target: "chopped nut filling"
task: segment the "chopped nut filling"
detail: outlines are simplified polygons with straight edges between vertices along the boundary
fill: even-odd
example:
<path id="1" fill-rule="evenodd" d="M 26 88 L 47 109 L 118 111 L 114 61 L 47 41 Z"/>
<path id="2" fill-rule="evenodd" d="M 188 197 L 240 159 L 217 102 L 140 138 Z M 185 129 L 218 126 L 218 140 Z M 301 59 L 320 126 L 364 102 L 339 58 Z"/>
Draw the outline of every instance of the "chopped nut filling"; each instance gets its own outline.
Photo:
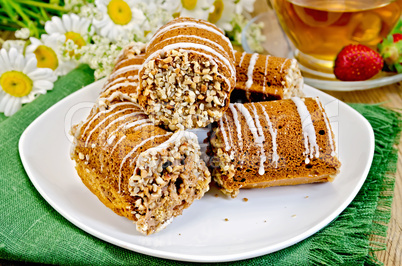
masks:
<path id="1" fill-rule="evenodd" d="M 151 60 L 144 65 L 143 71 L 140 71 L 141 88 L 139 93 L 147 99 L 140 100 L 140 104 L 144 107 L 145 111 L 156 124 L 163 124 L 167 128 L 174 131 L 188 128 L 203 127 L 214 121 L 218 120 L 222 116 L 224 107 L 228 104 L 228 96 L 231 90 L 230 86 L 218 71 L 218 66 L 216 62 L 202 57 L 197 59 L 190 53 L 183 50 L 178 51 L 172 50 L 157 58 Z"/>

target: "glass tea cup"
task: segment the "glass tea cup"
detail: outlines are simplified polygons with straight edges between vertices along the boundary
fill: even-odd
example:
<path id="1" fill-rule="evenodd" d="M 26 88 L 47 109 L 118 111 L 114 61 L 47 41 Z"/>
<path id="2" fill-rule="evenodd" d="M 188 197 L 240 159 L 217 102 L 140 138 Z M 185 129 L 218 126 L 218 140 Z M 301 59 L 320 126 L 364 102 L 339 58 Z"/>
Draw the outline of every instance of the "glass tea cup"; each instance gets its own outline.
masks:
<path id="1" fill-rule="evenodd" d="M 385 37 L 388 35 L 397 22 L 401 15 L 402 5 L 402 0 L 284 0 L 271 0 L 282 28 L 295 47 L 294 56 L 299 62 L 305 71 L 324 76 L 328 73 L 332 73 L 334 60 L 341 49 L 348 44 L 363 44 L 375 49 L 376 45 Z"/>

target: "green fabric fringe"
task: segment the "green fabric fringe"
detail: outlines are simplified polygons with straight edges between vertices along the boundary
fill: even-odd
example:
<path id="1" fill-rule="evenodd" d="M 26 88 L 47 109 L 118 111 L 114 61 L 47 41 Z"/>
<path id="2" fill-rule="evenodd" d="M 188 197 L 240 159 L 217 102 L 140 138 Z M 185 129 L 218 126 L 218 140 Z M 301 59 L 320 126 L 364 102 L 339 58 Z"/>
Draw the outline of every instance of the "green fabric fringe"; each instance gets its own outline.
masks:
<path id="1" fill-rule="evenodd" d="M 366 181 L 357 196 L 344 212 L 328 226 L 316 234 L 313 238 L 311 253 L 309 252 L 311 262 L 315 265 L 337 265 L 342 264 L 347 265 L 351 264 L 356 265 L 383 265 L 378 260 L 375 254 L 376 251 L 385 250 L 386 246 L 387 224 L 389 223 L 391 215 L 391 208 L 395 179 L 391 173 L 395 173 L 398 155 L 395 143 L 399 143 L 401 129 L 402 125 L 401 114 L 377 105 L 355 104 L 350 105 L 364 116 L 370 123 L 374 129 L 375 139 L 375 152 L 372 166 Z M 367 246 L 370 247 L 368 251 Z"/>

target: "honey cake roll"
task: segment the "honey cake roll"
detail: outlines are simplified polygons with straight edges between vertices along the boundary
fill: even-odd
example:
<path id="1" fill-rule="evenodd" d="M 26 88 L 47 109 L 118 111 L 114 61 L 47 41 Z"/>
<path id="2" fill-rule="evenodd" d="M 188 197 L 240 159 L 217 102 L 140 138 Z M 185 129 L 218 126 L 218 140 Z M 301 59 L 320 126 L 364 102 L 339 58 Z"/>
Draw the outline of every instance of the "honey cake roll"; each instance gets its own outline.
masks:
<path id="1" fill-rule="evenodd" d="M 145 44 L 139 43 L 131 43 L 125 47 L 117 58 L 114 68 L 103 87 L 100 96 L 104 98 L 108 98 L 109 102 L 116 98 L 120 100 L 130 100 L 136 103 L 138 98 L 137 89 L 139 84 L 138 71 L 140 69 L 145 58 Z"/>
<path id="2" fill-rule="evenodd" d="M 212 176 L 224 193 L 236 197 L 240 188 L 262 188 L 267 187 L 332 181 L 339 171 L 340 163 L 337 157 L 334 137 L 329 120 L 320 101 L 316 98 L 301 98 L 295 97 L 290 99 L 253 103 L 239 104 L 241 103 L 232 104 L 221 120 L 213 124 L 213 128 L 209 135 L 210 146 L 207 151 L 211 157 L 209 164 L 212 169 Z"/>
<path id="3" fill-rule="evenodd" d="M 99 99 L 88 118 L 80 124 L 73 128 L 74 142 L 71 154 L 71 158 L 75 161 L 77 173 L 89 190 L 97 196 L 101 202 L 117 214 L 128 218 L 136 223 L 136 229 L 143 234 L 151 234 L 160 230 L 170 223 L 173 218 L 179 215 L 197 199 L 201 198 L 208 189 L 211 177 L 209 171 L 204 162 L 200 158 L 200 147 L 195 134 L 188 132 L 180 131 L 176 133 L 168 132 L 152 123 L 138 105 L 130 101 L 117 101 L 109 102 L 104 99 Z"/>
<path id="4" fill-rule="evenodd" d="M 235 52 L 236 80 L 236 85 L 231 97 L 231 102 L 254 102 L 270 100 L 287 99 L 295 96 L 299 97 L 303 96 L 303 79 L 299 68 L 295 59 L 290 59 L 254 53 L 254 54 Z"/>
<path id="5" fill-rule="evenodd" d="M 204 127 L 212 122 L 220 119 L 227 108 L 230 100 L 230 94 L 235 85 L 236 72 L 234 64 L 234 58 L 233 49 L 229 39 L 224 36 L 223 32 L 211 23 L 201 20 L 181 17 L 173 20 L 158 30 L 148 44 L 146 51 L 146 58 L 142 68 L 139 72 L 140 81 L 138 101 L 150 118 L 157 124 L 174 131 L 179 129 Z"/>

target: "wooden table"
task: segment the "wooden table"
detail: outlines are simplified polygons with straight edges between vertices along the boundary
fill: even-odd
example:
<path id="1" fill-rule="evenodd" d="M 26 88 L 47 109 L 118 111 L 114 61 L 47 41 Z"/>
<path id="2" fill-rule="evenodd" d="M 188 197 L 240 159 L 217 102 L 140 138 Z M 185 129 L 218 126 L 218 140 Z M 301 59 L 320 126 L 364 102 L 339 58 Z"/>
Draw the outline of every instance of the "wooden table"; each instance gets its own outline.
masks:
<path id="1" fill-rule="evenodd" d="M 388 230 L 387 241 L 387 249 L 384 251 L 378 252 L 378 258 L 386 265 L 402 265 L 402 140 L 401 143 L 398 147 L 399 153 L 398 164 L 398 168 L 396 176 L 396 182 L 394 194 L 394 200 L 392 206 L 392 215 Z M 345 102 L 354 103 L 383 103 L 383 106 L 402 109 L 402 83 L 395 84 L 375 89 L 361 91 L 343 92 L 337 92 L 325 91 L 329 94 Z M 5 32 L 0 32 L 0 38 L 7 39 L 13 39 L 13 33 Z M 0 259 L 0 265 L 9 265 L 11 264 Z M 15 262 L 12 264 L 20 264 Z"/>

